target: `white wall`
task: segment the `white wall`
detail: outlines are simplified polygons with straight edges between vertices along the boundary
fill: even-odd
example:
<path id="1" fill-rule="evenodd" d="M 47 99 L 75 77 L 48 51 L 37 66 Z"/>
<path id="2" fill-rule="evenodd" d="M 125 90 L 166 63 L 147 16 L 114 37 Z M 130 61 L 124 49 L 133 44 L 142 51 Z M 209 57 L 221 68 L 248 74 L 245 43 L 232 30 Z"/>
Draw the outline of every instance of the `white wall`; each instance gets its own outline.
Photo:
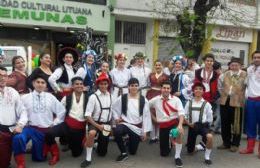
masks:
<path id="1" fill-rule="evenodd" d="M 152 61 L 153 55 L 153 33 L 153 20 L 144 20 L 136 18 L 122 19 L 122 18 L 119 20 L 130 21 L 135 21 L 142 22 L 146 23 L 146 44 L 142 45 L 134 44 L 127 44 L 115 43 L 114 53 L 122 52 L 126 53 L 128 57 L 127 63 L 129 63 L 129 62 L 137 52 L 142 52 L 147 56 L 146 63 L 147 65 L 151 67 L 152 65 L 153 59 Z M 119 19 L 118 17 L 117 20 Z"/>

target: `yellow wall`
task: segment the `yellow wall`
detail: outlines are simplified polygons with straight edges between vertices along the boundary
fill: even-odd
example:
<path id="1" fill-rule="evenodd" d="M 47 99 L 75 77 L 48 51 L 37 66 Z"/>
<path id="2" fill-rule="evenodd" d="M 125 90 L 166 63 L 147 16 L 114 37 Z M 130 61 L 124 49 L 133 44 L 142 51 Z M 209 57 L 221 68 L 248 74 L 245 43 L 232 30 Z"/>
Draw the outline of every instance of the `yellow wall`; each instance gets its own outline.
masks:
<path id="1" fill-rule="evenodd" d="M 249 53 L 248 58 L 248 63 L 250 64 L 252 61 L 252 57 L 251 56 L 253 52 L 257 49 L 257 43 L 258 31 L 257 30 L 253 30 L 253 39 L 251 44 L 250 45 Z"/>
<path id="2" fill-rule="evenodd" d="M 159 24 L 160 24 L 159 20 L 154 20 L 154 25 L 153 40 L 153 62 L 158 59 L 158 55 L 159 43 L 158 45 L 159 39 Z"/>

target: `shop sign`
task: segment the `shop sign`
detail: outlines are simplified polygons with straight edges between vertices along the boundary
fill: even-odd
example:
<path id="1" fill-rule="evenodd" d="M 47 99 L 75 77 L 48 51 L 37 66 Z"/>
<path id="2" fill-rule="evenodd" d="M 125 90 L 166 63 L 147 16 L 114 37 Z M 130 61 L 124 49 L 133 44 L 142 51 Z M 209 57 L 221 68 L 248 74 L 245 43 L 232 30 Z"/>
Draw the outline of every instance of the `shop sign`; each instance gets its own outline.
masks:
<path id="1" fill-rule="evenodd" d="M 0 0 L 0 15 L 1 23 L 30 25 L 35 25 L 51 27 L 62 27 L 81 28 L 90 27 L 96 31 L 101 31 L 105 32 L 109 31 L 110 13 L 107 7 L 102 5 L 94 5 L 86 3 L 78 3 L 66 1 L 56 0 L 55 1 L 51 0 L 39 1 L 41 0 Z"/>
<path id="2" fill-rule="evenodd" d="M 214 39 L 226 41 L 232 41 L 247 42 L 251 43 L 252 41 L 252 30 L 246 29 L 245 28 L 229 27 L 220 26 L 216 28 L 213 31 L 212 35 Z"/>

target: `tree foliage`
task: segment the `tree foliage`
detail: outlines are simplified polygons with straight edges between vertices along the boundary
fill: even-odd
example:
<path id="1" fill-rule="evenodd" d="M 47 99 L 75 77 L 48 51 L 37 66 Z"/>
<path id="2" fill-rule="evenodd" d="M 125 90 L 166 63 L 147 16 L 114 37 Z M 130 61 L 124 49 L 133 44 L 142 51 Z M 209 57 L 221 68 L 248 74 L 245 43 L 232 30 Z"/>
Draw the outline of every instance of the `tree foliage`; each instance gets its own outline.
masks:
<path id="1" fill-rule="evenodd" d="M 154 1 L 154 9 L 160 16 L 158 17 L 166 22 L 172 22 L 176 21 L 178 29 L 176 37 L 180 44 L 186 56 L 195 58 L 197 61 L 201 53 L 206 37 L 207 26 L 209 23 L 209 19 L 214 20 L 214 18 L 219 18 L 223 20 L 227 20 L 234 25 L 237 25 L 246 22 L 254 17 L 250 16 L 246 17 L 245 13 L 248 13 L 248 11 L 244 11 L 241 9 L 239 4 L 235 4 L 236 8 L 226 4 L 228 4 L 227 0 L 161 0 L 160 3 Z M 167 26 L 172 26 L 172 24 L 164 24 Z"/>

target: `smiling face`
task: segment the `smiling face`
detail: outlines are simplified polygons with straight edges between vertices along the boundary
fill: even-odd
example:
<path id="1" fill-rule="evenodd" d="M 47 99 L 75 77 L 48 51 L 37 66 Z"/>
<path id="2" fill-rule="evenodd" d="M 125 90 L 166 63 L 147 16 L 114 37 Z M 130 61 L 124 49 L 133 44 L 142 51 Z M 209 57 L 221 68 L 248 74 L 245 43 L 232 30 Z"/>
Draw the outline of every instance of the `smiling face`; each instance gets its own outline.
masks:
<path id="1" fill-rule="evenodd" d="M 45 80 L 41 78 L 38 78 L 33 81 L 33 85 L 34 89 L 38 92 L 42 92 L 46 90 L 47 88 L 47 84 Z"/>
<path id="2" fill-rule="evenodd" d="M 75 80 L 77 81 L 74 81 L 72 85 L 72 90 L 73 88 L 74 92 L 78 93 L 82 93 L 84 89 L 83 81 L 79 80 Z"/>
<path id="3" fill-rule="evenodd" d="M 88 55 L 86 58 L 86 62 L 88 65 L 92 65 L 94 62 L 94 56 L 92 55 Z"/>
<path id="4" fill-rule="evenodd" d="M 236 62 L 232 62 L 232 64 L 231 62 L 229 66 L 230 70 L 235 71 L 239 71 L 241 67 L 241 65 L 240 64 Z"/>
<path id="5" fill-rule="evenodd" d="M 7 71 L 3 70 L 0 69 L 0 87 L 2 88 L 6 86 L 7 76 Z"/>
<path id="6" fill-rule="evenodd" d="M 98 84 L 99 88 L 99 90 L 103 93 L 107 92 L 109 83 L 108 82 L 107 80 L 102 80 L 104 81 L 100 81 Z"/>
<path id="7" fill-rule="evenodd" d="M 21 71 L 25 71 L 25 62 L 23 58 L 21 57 L 16 59 L 15 58 L 14 64 L 14 68 L 17 70 Z"/>
<path id="8" fill-rule="evenodd" d="M 253 56 L 253 64 L 257 66 L 260 66 L 260 53 L 255 53 Z"/>
<path id="9" fill-rule="evenodd" d="M 213 68 L 214 61 L 215 60 L 209 57 L 207 57 L 204 62 L 205 66 L 205 68 L 211 69 L 212 68 Z"/>
<path id="10" fill-rule="evenodd" d="M 143 66 L 144 64 L 144 58 L 136 58 L 137 67 L 138 66 Z"/>
<path id="11" fill-rule="evenodd" d="M 204 92 L 203 87 L 200 86 L 196 86 L 193 91 L 194 92 L 194 96 L 197 97 L 202 97 L 202 96 Z"/>
<path id="12" fill-rule="evenodd" d="M 64 62 L 68 65 L 72 65 L 74 61 L 73 55 L 70 53 L 66 53 L 63 59 Z"/>
<path id="13" fill-rule="evenodd" d="M 163 84 L 161 88 L 161 95 L 166 98 L 167 97 L 169 97 L 171 91 L 171 87 L 170 84 Z"/>
<path id="14" fill-rule="evenodd" d="M 155 67 L 155 71 L 158 73 L 161 73 L 163 68 L 162 63 L 160 62 L 156 62 L 154 66 Z"/>
<path id="15" fill-rule="evenodd" d="M 182 70 L 182 62 L 179 60 L 174 63 L 174 67 L 176 71 Z"/>
<path id="16" fill-rule="evenodd" d="M 107 73 L 109 72 L 109 64 L 107 62 L 103 62 L 105 63 L 102 63 L 101 67 L 101 71 Z"/>
<path id="17" fill-rule="evenodd" d="M 51 58 L 49 54 L 44 54 L 40 59 L 41 64 L 48 66 L 52 65 L 51 64 Z"/>
<path id="18" fill-rule="evenodd" d="M 129 85 L 128 88 L 130 94 L 136 95 L 138 93 L 139 85 L 138 83 L 133 83 Z"/>
<path id="19" fill-rule="evenodd" d="M 126 62 L 125 58 L 119 58 L 117 61 L 117 66 L 121 68 L 123 68 L 125 66 L 125 62 Z"/>

